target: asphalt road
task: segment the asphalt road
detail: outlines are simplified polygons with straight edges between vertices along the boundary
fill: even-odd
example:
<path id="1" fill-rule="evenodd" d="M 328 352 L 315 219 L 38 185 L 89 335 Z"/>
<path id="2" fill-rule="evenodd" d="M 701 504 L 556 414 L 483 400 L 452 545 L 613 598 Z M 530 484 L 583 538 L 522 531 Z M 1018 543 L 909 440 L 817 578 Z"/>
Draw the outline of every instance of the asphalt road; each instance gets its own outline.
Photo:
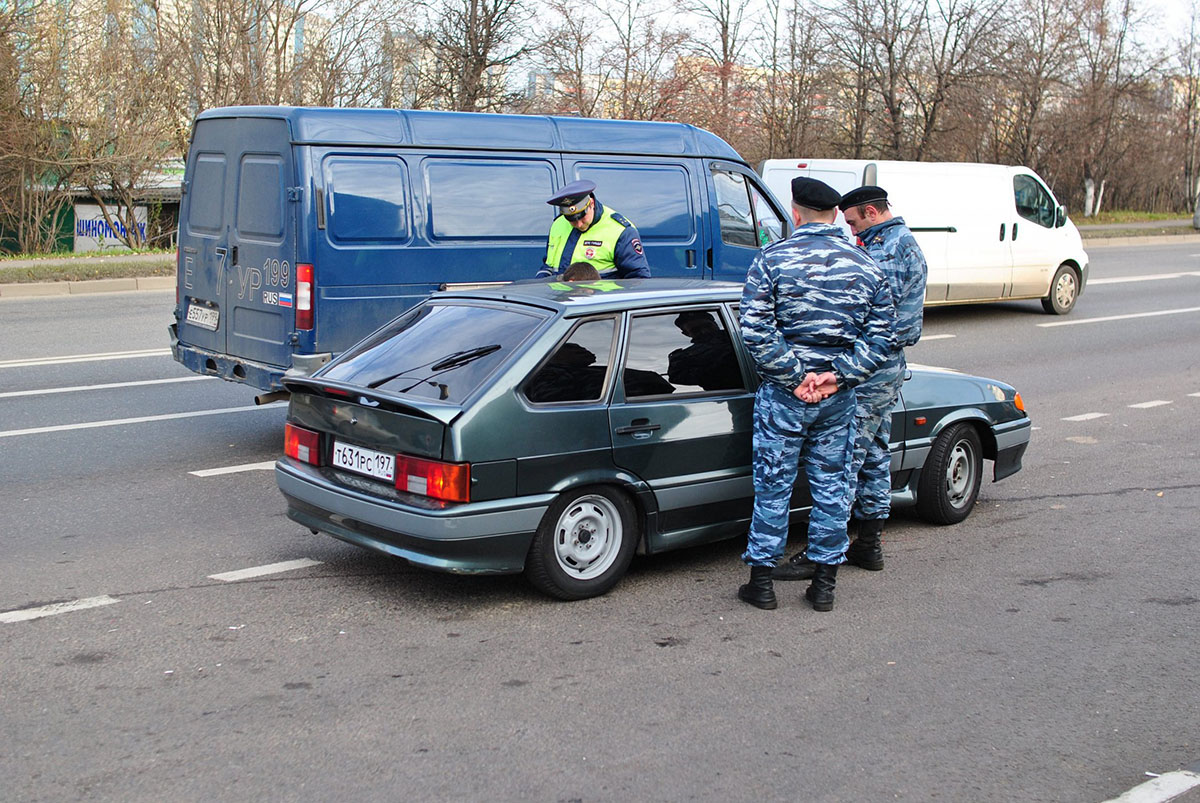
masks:
<path id="1" fill-rule="evenodd" d="M 301 528 L 287 520 L 270 472 L 259 467 L 200 477 L 192 472 L 269 463 L 280 450 L 283 407 L 254 408 L 249 389 L 189 374 L 164 353 L 174 294 L 158 292 L 0 300 L 0 727 L 0 787 L 4 800 L 527 800 L 1100 801 L 1200 758 L 1200 574 L 1200 437 L 1200 243 L 1093 249 L 1092 280 L 1072 315 L 1052 318 L 1035 301 L 928 310 L 924 338 L 909 359 L 1005 379 L 1020 389 L 1037 427 L 1021 473 L 983 488 L 977 510 L 961 525 L 937 529 L 901 514 L 888 526 L 885 572 L 843 571 L 834 612 L 815 614 L 800 598 L 804 583 L 780 584 L 781 607 L 771 613 L 740 604 L 733 595 L 744 574 L 737 541 L 638 561 L 609 596 L 577 603 L 550 602 L 514 578 L 464 578 L 423 572 Z M 214 575 L 291 561 L 296 568 L 244 579 L 214 579 Z M 81 600 L 89 607 L 17 622 L 30 608 Z"/>

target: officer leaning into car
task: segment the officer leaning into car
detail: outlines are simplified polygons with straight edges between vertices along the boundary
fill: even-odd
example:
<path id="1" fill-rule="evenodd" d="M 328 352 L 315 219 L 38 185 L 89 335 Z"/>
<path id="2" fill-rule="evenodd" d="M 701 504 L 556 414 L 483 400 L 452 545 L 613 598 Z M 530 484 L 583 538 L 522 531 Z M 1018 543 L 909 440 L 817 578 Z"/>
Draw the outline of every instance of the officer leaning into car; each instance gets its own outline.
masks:
<path id="1" fill-rule="evenodd" d="M 744 560 L 751 568 L 750 582 L 739 587 L 738 598 L 764 610 L 778 607 L 770 574 L 784 550 L 788 532 L 790 500 L 799 462 L 803 462 L 812 498 L 806 553 L 815 566 L 812 583 L 804 594 L 816 611 L 832 611 L 838 564 L 844 562 L 852 489 L 851 463 L 854 447 L 855 386 L 876 371 L 894 349 L 895 312 L 889 285 L 878 266 L 864 252 L 850 243 L 835 222 L 840 195 L 823 182 L 801 176 L 791 181 L 795 230 L 790 237 L 762 248 L 749 269 L 740 307 L 741 336 L 763 379 L 755 398 L 753 446 L 754 509 Z"/>
<path id="2" fill-rule="evenodd" d="M 856 490 L 851 516 L 858 522 L 858 534 L 846 553 L 846 561 L 869 571 L 879 571 L 885 568 L 881 543 L 885 523 L 890 513 L 891 485 L 891 463 L 890 442 L 891 414 L 903 385 L 906 368 L 904 348 L 916 344 L 921 337 L 927 268 L 923 253 L 902 217 L 892 216 L 885 189 L 868 184 L 843 195 L 839 205 L 852 232 L 883 271 L 890 286 L 896 307 L 895 347 L 881 367 L 856 388 L 857 399 L 856 426 L 858 432 L 853 461 Z M 816 567 L 801 550 L 773 572 L 773 580 L 798 580 L 811 578 Z"/>
<path id="3" fill-rule="evenodd" d="M 592 264 L 603 278 L 650 278 L 650 269 L 643 251 L 640 235 L 632 222 L 614 210 L 604 207 L 594 195 L 596 183 L 586 180 L 577 180 L 566 185 L 546 202 L 558 208 L 560 213 L 551 225 L 545 262 L 535 277 L 547 278 L 564 272 L 573 262 L 586 262 Z"/>

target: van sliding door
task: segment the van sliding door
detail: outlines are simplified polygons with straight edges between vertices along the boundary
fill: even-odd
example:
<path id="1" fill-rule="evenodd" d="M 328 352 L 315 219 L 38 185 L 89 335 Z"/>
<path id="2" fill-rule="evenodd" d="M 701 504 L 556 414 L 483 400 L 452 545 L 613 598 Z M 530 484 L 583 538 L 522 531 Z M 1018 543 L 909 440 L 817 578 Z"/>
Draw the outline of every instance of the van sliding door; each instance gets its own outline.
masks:
<path id="1" fill-rule="evenodd" d="M 698 166 L 695 161 L 612 156 L 591 157 L 564 155 L 564 183 L 584 178 L 596 182 L 595 196 L 605 207 L 613 209 L 628 219 L 638 229 L 652 277 L 700 277 L 703 257 L 700 229 L 700 207 Z"/>

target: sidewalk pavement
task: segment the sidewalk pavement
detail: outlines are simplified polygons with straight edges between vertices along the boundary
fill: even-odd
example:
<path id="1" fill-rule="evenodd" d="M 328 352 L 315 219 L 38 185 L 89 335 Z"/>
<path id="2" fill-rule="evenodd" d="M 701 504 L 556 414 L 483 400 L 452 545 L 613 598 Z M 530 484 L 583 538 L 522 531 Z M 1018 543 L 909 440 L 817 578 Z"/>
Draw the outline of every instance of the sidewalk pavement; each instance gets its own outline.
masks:
<path id="1" fill-rule="evenodd" d="M 171 290 L 175 288 L 177 280 L 173 275 L 156 277 L 122 278 L 76 281 L 16 283 L 0 284 L 0 299 L 74 295 L 98 293 L 132 291 Z"/>

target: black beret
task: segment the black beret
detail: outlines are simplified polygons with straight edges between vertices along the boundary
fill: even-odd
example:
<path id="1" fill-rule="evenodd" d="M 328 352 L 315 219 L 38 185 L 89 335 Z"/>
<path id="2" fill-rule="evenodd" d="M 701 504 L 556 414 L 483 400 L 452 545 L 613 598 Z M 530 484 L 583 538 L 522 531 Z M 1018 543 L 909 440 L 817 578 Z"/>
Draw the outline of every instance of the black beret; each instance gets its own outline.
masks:
<path id="1" fill-rule="evenodd" d="M 878 201 L 887 201 L 887 192 L 880 187 L 872 185 L 865 185 L 851 191 L 842 197 L 838 206 L 843 211 L 853 207 Z"/>
<path id="2" fill-rule="evenodd" d="M 821 181 L 806 177 L 798 177 L 791 180 L 792 199 L 796 205 L 820 211 L 828 210 L 837 206 L 841 196 L 833 188 Z"/>

